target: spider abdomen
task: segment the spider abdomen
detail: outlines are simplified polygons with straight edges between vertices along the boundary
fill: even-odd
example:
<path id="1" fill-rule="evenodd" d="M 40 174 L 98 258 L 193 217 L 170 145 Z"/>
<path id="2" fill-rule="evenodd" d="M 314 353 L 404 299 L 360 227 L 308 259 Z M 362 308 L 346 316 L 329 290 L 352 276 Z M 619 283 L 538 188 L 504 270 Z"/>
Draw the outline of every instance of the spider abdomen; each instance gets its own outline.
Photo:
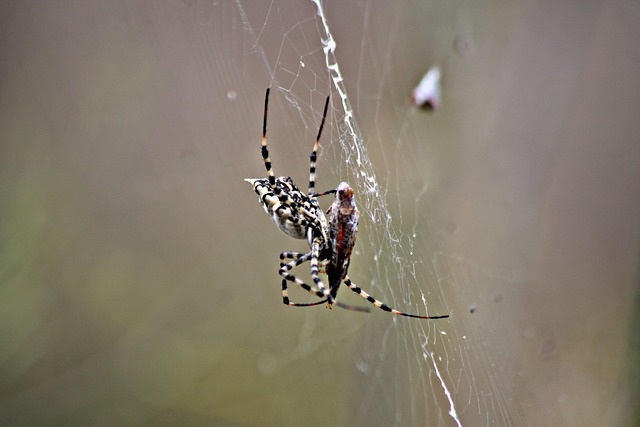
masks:
<path id="1" fill-rule="evenodd" d="M 281 231 L 290 236 L 297 239 L 310 239 L 309 229 L 312 223 L 316 225 L 325 221 L 322 211 L 314 200 L 312 200 L 297 188 L 290 177 L 280 177 L 275 179 L 275 186 L 270 185 L 269 179 L 244 179 L 251 184 L 264 210 L 272 219 Z"/>

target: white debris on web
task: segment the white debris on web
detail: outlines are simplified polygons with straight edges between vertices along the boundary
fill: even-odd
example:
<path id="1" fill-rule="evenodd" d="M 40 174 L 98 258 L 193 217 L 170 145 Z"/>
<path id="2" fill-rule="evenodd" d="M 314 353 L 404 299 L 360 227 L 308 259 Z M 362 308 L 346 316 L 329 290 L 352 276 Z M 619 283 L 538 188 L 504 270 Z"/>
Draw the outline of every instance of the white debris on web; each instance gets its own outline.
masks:
<path id="1" fill-rule="evenodd" d="M 413 103 L 417 106 L 430 110 L 434 110 L 438 108 L 441 102 L 441 72 L 439 66 L 434 66 L 428 70 L 412 93 L 411 98 Z"/>

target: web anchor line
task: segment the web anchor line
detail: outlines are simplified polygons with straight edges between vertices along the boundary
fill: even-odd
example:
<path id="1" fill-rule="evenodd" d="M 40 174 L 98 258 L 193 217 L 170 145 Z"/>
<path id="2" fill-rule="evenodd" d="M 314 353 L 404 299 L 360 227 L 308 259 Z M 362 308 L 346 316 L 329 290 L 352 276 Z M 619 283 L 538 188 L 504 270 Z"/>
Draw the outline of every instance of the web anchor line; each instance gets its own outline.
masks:
<path id="1" fill-rule="evenodd" d="M 344 112 L 344 122 L 349 138 L 352 142 L 348 150 L 342 145 L 347 160 L 355 151 L 357 165 L 363 172 L 358 175 L 358 184 L 364 185 L 368 206 L 367 212 L 372 222 L 377 223 L 380 212 L 386 213 L 382 226 L 390 242 L 393 258 L 400 260 L 399 256 L 401 241 L 396 235 L 391 226 L 391 217 L 383 196 L 371 197 L 378 195 L 379 191 L 378 181 L 370 161 L 365 151 L 363 151 L 362 139 L 356 125 L 353 120 L 354 114 L 349 101 L 344 84 L 344 80 L 335 56 L 336 42 L 330 30 L 324 11 L 321 0 L 311 0 L 315 5 L 324 30 L 324 37 L 321 37 L 326 66 L 329 71 L 334 85 L 340 98 Z M 433 353 L 429 352 L 429 357 L 449 403 L 449 414 L 459 427 L 461 422 L 457 412 L 455 403 L 444 379 L 439 370 Z"/>

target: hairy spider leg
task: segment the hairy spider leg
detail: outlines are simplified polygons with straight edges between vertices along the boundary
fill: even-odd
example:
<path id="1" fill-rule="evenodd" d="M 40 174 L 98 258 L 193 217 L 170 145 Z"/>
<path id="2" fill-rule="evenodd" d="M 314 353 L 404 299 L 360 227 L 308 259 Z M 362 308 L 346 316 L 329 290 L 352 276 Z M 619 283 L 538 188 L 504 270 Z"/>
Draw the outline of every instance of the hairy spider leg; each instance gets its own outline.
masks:
<path id="1" fill-rule="evenodd" d="M 316 170 L 317 153 L 319 145 L 319 141 L 321 136 L 327 114 L 330 97 L 331 96 L 327 96 L 325 104 L 322 118 L 316 140 L 314 144 L 312 152 L 310 156 L 310 165 L 309 188 L 309 196 L 314 197 L 315 188 Z"/>

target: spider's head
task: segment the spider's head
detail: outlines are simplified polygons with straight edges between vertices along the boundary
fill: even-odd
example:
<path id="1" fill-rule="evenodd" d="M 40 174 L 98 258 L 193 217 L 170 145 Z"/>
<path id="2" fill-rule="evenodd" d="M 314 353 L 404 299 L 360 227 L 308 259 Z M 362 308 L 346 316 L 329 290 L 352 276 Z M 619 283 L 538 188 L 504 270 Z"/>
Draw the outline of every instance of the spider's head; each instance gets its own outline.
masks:
<path id="1" fill-rule="evenodd" d="M 353 197 L 354 192 L 349 185 L 345 182 L 341 182 L 336 189 L 336 192 L 337 196 L 341 199 L 352 199 Z"/>
<path id="2" fill-rule="evenodd" d="M 341 215 L 351 215 L 358 212 L 355 203 L 354 196 L 354 192 L 352 188 L 345 182 L 341 182 L 336 189 L 335 194 L 334 205 L 338 208 Z"/>

